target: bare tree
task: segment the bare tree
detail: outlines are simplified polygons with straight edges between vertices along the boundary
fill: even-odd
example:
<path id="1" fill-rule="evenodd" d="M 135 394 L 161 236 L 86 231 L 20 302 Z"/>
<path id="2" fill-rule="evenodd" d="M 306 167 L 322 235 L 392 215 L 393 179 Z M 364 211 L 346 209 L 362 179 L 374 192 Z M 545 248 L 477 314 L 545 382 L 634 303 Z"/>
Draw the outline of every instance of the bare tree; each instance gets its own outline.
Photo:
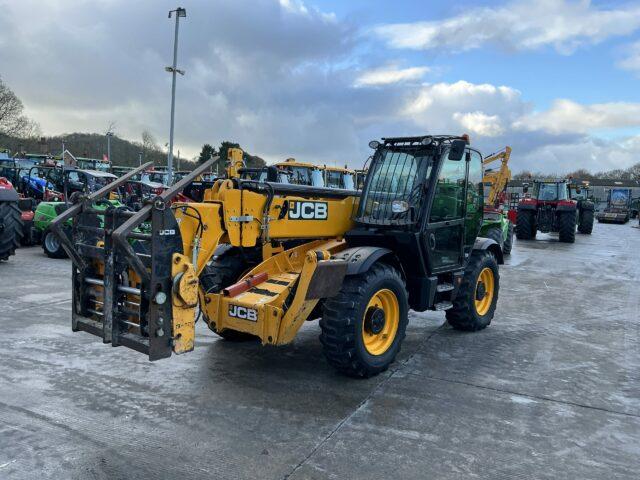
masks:
<path id="1" fill-rule="evenodd" d="M 39 126 L 34 122 L 27 118 L 23 113 L 24 107 L 21 101 L 9 87 L 0 79 L 0 133 L 7 135 L 19 137 L 29 137 L 39 134 Z"/>
<path id="2" fill-rule="evenodd" d="M 147 129 L 142 132 L 142 146 L 143 156 L 146 160 L 147 152 L 152 151 L 156 151 L 160 149 L 155 138 Z"/>

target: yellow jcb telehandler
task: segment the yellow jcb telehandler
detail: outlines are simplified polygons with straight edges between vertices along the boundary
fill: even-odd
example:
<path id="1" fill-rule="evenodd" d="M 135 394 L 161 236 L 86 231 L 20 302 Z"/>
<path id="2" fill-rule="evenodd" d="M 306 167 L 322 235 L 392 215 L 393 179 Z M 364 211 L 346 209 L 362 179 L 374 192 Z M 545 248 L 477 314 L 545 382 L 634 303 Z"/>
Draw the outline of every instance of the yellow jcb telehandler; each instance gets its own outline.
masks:
<path id="1" fill-rule="evenodd" d="M 409 310 L 445 310 L 448 322 L 456 329 L 473 331 L 485 328 L 493 318 L 499 291 L 498 264 L 502 262 L 502 253 L 495 241 L 477 237 L 483 220 L 482 155 L 470 147 L 466 136 L 422 136 L 385 139 L 369 143 L 375 151 L 362 192 L 242 179 L 242 151 L 230 148 L 227 178 L 215 181 L 200 203 L 172 203 L 171 199 L 210 166 L 207 162 L 134 213 L 123 208 L 96 209 L 93 205 L 136 172 L 132 171 L 96 193 L 82 198 L 54 221 L 53 227 L 73 262 L 73 295 L 72 328 L 100 336 L 107 344 L 127 346 L 144 353 L 153 361 L 194 349 L 195 323 L 199 309 L 209 328 L 225 339 L 237 341 L 257 337 L 263 344 L 282 345 L 292 342 L 304 321 L 319 318 L 323 351 L 329 363 L 348 376 L 367 377 L 383 372 L 394 361 L 405 335 Z M 71 217 L 74 223 L 69 235 L 61 227 Z"/>

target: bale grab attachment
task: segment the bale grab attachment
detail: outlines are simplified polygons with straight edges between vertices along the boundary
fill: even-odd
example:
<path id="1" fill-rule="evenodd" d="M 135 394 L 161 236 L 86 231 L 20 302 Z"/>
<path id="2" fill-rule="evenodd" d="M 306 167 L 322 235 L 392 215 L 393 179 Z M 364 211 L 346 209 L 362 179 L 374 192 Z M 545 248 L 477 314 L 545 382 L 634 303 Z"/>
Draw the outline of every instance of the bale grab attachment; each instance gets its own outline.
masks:
<path id="1" fill-rule="evenodd" d="M 192 350 L 197 298 L 181 298 L 180 293 L 183 283 L 198 282 L 189 260 L 183 254 L 183 246 L 179 226 L 171 208 L 171 201 L 187 186 L 205 172 L 217 161 L 217 157 L 206 162 L 162 193 L 149 200 L 137 213 L 122 206 L 109 205 L 105 210 L 96 210 L 95 205 L 107 201 L 108 195 L 123 185 L 131 178 L 147 169 L 152 163 L 147 163 L 131 171 L 94 193 L 83 197 L 53 221 L 51 227 L 72 261 L 72 330 L 89 332 L 116 346 L 123 345 L 148 355 L 149 360 L 156 360 Z M 72 229 L 62 228 L 71 219 Z M 171 299 L 179 297 L 180 305 Z"/>

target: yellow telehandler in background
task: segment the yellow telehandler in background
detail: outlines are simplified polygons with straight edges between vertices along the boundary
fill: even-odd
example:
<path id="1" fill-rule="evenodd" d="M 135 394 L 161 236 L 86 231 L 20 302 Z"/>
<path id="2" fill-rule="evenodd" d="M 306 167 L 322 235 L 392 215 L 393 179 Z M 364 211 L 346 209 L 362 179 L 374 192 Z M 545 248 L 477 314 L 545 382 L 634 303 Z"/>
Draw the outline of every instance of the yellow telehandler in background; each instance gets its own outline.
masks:
<path id="1" fill-rule="evenodd" d="M 467 136 L 423 136 L 382 139 L 369 144 L 375 150 L 362 193 L 346 190 L 243 179 L 242 150 L 230 149 L 226 179 L 217 180 L 200 203 L 172 203 L 172 198 L 218 159 L 212 159 L 146 204 L 138 213 L 114 206 L 100 211 L 93 206 L 146 164 L 95 193 L 82 198 L 54 221 L 52 226 L 72 261 L 73 299 L 72 328 L 102 337 L 104 342 L 133 348 L 156 360 L 194 349 L 195 324 L 199 309 L 210 329 L 229 341 L 257 338 L 264 344 L 283 345 L 291 342 L 304 321 L 319 317 L 324 354 L 331 365 L 349 376 L 368 377 L 384 371 L 394 361 L 405 335 L 409 310 L 445 310 L 447 320 L 454 328 L 473 331 L 485 328 L 494 316 L 499 288 L 498 263 L 502 263 L 502 253 L 495 241 L 477 237 L 483 220 L 482 155 L 469 146 Z M 68 235 L 62 227 L 68 219 L 73 219 L 73 227 Z"/>

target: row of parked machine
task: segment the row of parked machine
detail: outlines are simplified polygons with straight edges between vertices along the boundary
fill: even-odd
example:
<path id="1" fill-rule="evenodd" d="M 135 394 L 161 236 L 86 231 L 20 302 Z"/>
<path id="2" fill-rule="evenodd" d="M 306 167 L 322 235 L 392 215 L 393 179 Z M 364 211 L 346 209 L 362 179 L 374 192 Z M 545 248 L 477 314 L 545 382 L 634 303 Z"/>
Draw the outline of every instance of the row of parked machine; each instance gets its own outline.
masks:
<path id="1" fill-rule="evenodd" d="M 0 259 L 7 259 L 19 245 L 26 246 L 41 243 L 45 254 L 53 258 L 61 258 L 66 256 L 57 239 L 51 232 L 49 227 L 53 219 L 66 210 L 76 197 L 98 191 L 113 182 L 119 176 L 105 169 L 82 168 L 77 165 L 66 165 L 50 160 L 45 160 L 39 163 L 30 162 L 26 165 L 18 160 L 6 158 L 0 160 Z M 116 206 L 125 205 L 133 210 L 139 209 L 145 199 L 162 192 L 165 186 L 150 179 L 151 171 L 132 179 L 115 192 L 107 202 Z M 104 203 L 97 208 L 106 208 L 108 203 Z"/>
<path id="2" fill-rule="evenodd" d="M 45 254 L 52 258 L 63 258 L 67 255 L 50 228 L 52 220 L 67 209 L 79 195 L 90 195 L 131 171 L 134 167 L 113 166 L 108 162 L 73 159 L 73 166 L 51 158 L 25 159 L 13 159 L 4 150 L 0 162 L 0 260 L 6 260 L 19 245 L 25 246 L 41 244 Z M 254 169 L 244 168 L 242 174 L 243 179 L 265 181 L 271 169 L 269 180 L 281 183 L 303 185 L 313 187 L 354 190 L 363 182 L 363 172 L 332 166 L 319 166 L 290 158 L 269 168 Z M 111 205 L 118 207 L 123 206 L 133 211 L 138 211 L 148 199 L 160 194 L 173 184 L 181 180 L 190 171 L 174 171 L 170 182 L 168 171 L 162 167 L 150 167 L 130 178 L 97 207 L 104 209 Z M 201 201 L 204 190 L 212 185 L 217 177 L 212 171 L 199 176 L 197 180 L 189 184 L 177 198 L 178 201 Z"/>
<path id="3" fill-rule="evenodd" d="M 576 183 L 571 180 L 534 181 L 525 185 L 523 195 L 508 199 L 507 186 L 511 178 L 509 167 L 511 148 L 507 147 L 483 158 L 484 214 L 480 235 L 495 240 L 506 256 L 511 252 L 514 236 L 521 240 L 534 239 L 537 232 L 557 232 L 561 242 L 575 242 L 575 233 L 591 234 L 594 221 L 626 223 L 634 212 L 630 189 L 611 189 L 605 210 L 595 212 L 588 183 Z M 27 165 L 7 158 L 0 158 L 0 241 L 0 259 L 5 259 L 13 253 L 18 244 L 29 245 L 41 243 L 45 254 L 53 258 L 65 257 L 66 253 L 49 228 L 52 220 L 68 208 L 76 196 L 95 192 L 132 170 L 132 167 L 121 167 L 108 164 L 66 165 L 50 161 Z M 315 164 L 290 158 L 265 168 L 242 168 L 241 179 L 353 191 L 361 190 L 367 171 Z M 137 212 L 147 200 L 165 191 L 170 182 L 167 170 L 160 167 L 152 167 L 129 179 L 98 208 L 106 208 L 110 205 L 126 207 Z M 178 198 L 179 201 L 202 201 L 204 192 L 216 181 L 216 174 L 206 172 L 185 188 Z M 171 183 L 175 183 L 191 172 L 176 171 Z M 491 164 L 498 161 L 498 168 L 491 168 Z M 399 179 L 389 178 L 390 184 Z"/>

